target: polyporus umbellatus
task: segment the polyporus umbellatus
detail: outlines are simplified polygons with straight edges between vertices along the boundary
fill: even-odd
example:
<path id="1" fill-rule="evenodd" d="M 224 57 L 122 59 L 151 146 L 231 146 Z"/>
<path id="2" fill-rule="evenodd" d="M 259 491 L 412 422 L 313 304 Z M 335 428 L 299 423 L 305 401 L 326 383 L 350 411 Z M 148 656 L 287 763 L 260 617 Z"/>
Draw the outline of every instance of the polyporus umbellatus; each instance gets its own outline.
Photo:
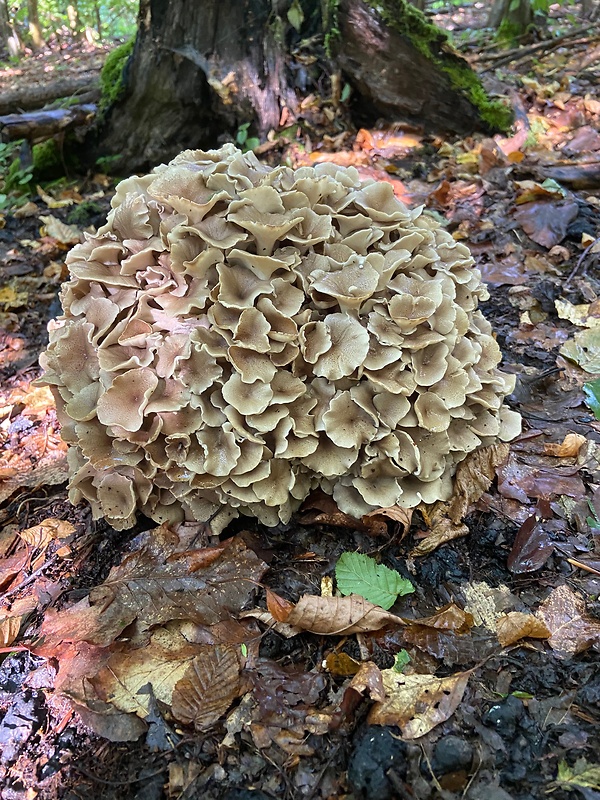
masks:
<path id="1" fill-rule="evenodd" d="M 502 405 L 515 380 L 499 371 L 500 350 L 477 306 L 487 294 L 469 251 L 420 208 L 411 211 L 396 199 L 388 182 L 360 181 L 357 170 L 326 163 L 294 170 L 284 166 L 273 169 L 229 145 L 214 151 L 186 151 L 148 176 L 126 179 L 117 189 L 107 223 L 66 257 L 72 279 L 62 289 L 63 315 L 51 327 L 50 344 L 40 360 L 56 399 L 64 439 L 69 443 L 70 500 L 88 499 L 95 517 L 105 517 L 116 529 L 131 527 L 138 509 L 156 521 L 207 520 L 220 512 L 220 525 L 239 512 L 257 517 L 268 526 L 286 520 L 315 486 L 332 495 L 342 511 L 356 516 L 394 504 L 408 507 L 450 497 L 455 466 L 477 447 L 515 437 L 521 418 Z"/>

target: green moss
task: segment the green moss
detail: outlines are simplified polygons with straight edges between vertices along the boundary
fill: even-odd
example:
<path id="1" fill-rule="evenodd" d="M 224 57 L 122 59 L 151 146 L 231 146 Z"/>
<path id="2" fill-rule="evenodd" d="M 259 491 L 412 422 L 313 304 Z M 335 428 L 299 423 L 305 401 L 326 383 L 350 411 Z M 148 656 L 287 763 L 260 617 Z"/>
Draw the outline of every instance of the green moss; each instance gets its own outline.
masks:
<path id="1" fill-rule="evenodd" d="M 103 207 L 93 201 L 85 201 L 72 207 L 67 216 L 67 221 L 69 224 L 82 225 L 80 226 L 88 225 L 91 217 L 98 215 L 104 211 Z"/>
<path id="2" fill-rule="evenodd" d="M 50 139 L 33 146 L 32 151 L 34 171 L 36 179 L 41 180 L 47 180 L 55 177 L 59 174 L 64 173 L 63 159 L 56 139 Z"/>
<path id="3" fill-rule="evenodd" d="M 448 75 L 451 86 L 466 97 L 477 109 L 481 118 L 491 129 L 506 131 L 512 123 L 512 113 L 509 107 L 500 101 L 489 98 L 478 76 L 461 58 L 443 50 L 443 46 L 449 47 L 449 37 L 447 32 L 441 30 L 427 20 L 424 14 L 405 0 L 367 0 L 368 4 L 378 12 L 387 26 L 409 39 L 412 45 L 429 60 Z"/>
<path id="4" fill-rule="evenodd" d="M 100 74 L 101 94 L 99 105 L 99 110 L 102 115 L 109 107 L 119 100 L 124 91 L 123 78 L 123 73 L 127 62 L 133 51 L 135 39 L 133 38 L 114 49 L 107 57 Z"/>

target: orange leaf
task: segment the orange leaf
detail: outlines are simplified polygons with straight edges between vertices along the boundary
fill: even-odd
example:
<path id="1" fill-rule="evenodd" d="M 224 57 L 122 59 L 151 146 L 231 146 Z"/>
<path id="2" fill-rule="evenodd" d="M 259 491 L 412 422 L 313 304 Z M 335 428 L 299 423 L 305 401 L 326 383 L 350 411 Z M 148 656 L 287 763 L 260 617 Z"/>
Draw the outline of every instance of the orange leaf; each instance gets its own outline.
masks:
<path id="1" fill-rule="evenodd" d="M 496 631 L 498 639 L 501 645 L 506 646 L 510 645 L 522 638 L 528 637 L 541 639 L 545 639 L 550 636 L 550 632 L 544 623 L 534 615 L 520 612 L 511 612 L 497 619 L 496 627 Z"/>
<path id="2" fill-rule="evenodd" d="M 292 603 L 267 588 L 266 592 L 267 608 L 270 613 L 277 622 L 286 622 L 290 614 L 294 607 Z"/>

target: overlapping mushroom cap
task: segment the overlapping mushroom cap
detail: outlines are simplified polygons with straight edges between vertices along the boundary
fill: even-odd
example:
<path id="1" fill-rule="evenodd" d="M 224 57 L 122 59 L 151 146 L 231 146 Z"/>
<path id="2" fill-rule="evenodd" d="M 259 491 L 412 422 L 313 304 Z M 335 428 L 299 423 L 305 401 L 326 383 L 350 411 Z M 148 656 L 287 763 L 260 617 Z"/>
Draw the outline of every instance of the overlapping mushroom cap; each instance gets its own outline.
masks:
<path id="1" fill-rule="evenodd" d="M 52 327 L 49 347 L 40 360 L 56 398 L 63 436 L 70 445 L 70 500 L 88 499 L 96 517 L 104 516 L 115 528 L 131 527 L 138 509 L 157 521 L 204 520 L 218 516 L 217 528 L 239 512 L 255 516 L 268 525 L 287 520 L 313 487 L 332 493 L 342 511 L 358 516 L 383 505 L 411 506 L 449 497 L 455 466 L 474 448 L 517 435 L 521 419 L 502 405 L 515 380 L 499 371 L 500 351 L 476 304 L 487 295 L 468 250 L 421 209 L 409 210 L 394 197 L 390 184 L 359 180 L 357 170 L 325 164 L 297 169 L 268 167 L 228 144 L 216 151 L 187 151 L 146 177 L 125 179 L 118 187 L 106 225 L 67 255 L 71 278 L 62 290 L 63 315 Z"/>

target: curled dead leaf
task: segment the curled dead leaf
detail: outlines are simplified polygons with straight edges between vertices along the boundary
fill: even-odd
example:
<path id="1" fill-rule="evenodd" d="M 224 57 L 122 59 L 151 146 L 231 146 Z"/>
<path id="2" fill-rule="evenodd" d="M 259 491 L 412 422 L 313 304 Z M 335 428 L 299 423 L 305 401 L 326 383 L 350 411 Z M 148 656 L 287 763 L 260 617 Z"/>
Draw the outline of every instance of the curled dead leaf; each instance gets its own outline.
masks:
<path id="1" fill-rule="evenodd" d="M 384 687 L 382 673 L 375 663 L 370 661 L 362 664 L 357 672 L 351 680 L 349 688 L 364 696 L 368 696 L 373 700 L 379 702 L 384 702 L 386 695 Z"/>
<path id="2" fill-rule="evenodd" d="M 507 646 L 521 639 L 527 637 L 541 639 L 545 639 L 550 636 L 550 632 L 544 623 L 534 615 L 520 612 L 511 612 L 498 618 L 496 622 L 496 631 L 499 642 L 503 646 Z"/>
<path id="3" fill-rule="evenodd" d="M 586 442 L 586 438 L 580 434 L 574 433 L 568 433 L 564 438 L 563 443 L 547 443 L 544 447 L 544 454 L 562 458 L 571 458 L 577 456 L 582 446 Z"/>
<path id="4" fill-rule="evenodd" d="M 21 616 L 10 616 L 0 620 L 0 647 L 7 647 L 13 644 L 18 635 L 20 628 L 22 619 Z"/>
<path id="5" fill-rule="evenodd" d="M 468 682 L 470 672 L 459 673 L 443 678 L 421 674 L 405 675 L 388 668 L 382 671 L 383 682 L 386 694 L 385 700 L 374 705 L 368 717 L 368 723 L 382 725 L 397 725 L 401 730 L 403 739 L 417 739 L 451 716 L 461 701 Z"/>
<path id="6" fill-rule="evenodd" d="M 28 544 L 37 549 L 44 550 L 53 539 L 61 539 L 66 538 L 76 531 L 75 527 L 67 521 L 54 518 L 44 519 L 39 525 L 37 525 L 19 532 L 19 536 Z"/>
<path id="7" fill-rule="evenodd" d="M 285 622 L 306 631 L 323 635 L 341 635 L 378 630 L 388 623 L 405 624 L 401 618 L 374 605 L 358 595 L 353 594 L 345 597 L 321 597 L 310 595 L 303 595 L 288 616 Z"/>

